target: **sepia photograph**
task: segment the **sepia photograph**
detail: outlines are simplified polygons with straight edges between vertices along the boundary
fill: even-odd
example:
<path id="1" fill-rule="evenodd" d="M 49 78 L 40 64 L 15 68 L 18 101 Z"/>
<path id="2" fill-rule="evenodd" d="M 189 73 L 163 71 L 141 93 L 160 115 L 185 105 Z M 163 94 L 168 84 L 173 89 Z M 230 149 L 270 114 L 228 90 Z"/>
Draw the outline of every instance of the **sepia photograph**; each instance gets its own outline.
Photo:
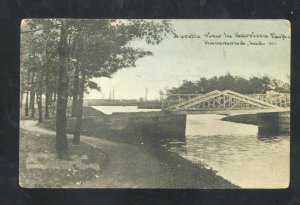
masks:
<path id="1" fill-rule="evenodd" d="M 19 151 L 19 185 L 24 188 L 94 188 L 161 189 L 281 189 L 290 187 L 290 61 L 291 55 L 290 22 L 286 20 L 266 20 L 159 19 L 50 19 L 36 18 L 22 20 L 20 27 L 20 110 Z"/>

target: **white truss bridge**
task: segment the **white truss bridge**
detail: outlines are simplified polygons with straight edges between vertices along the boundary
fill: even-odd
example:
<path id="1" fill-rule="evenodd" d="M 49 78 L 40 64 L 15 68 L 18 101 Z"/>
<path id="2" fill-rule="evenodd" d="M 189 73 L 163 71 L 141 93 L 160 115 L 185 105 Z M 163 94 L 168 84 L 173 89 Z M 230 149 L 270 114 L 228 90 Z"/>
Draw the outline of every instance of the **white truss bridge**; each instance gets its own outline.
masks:
<path id="1" fill-rule="evenodd" d="M 282 110 L 283 108 L 279 106 L 273 104 L 253 97 L 235 92 L 230 90 L 218 91 L 220 90 L 214 90 L 214 91 L 185 100 L 182 101 L 174 105 L 168 107 L 169 110 L 180 111 L 191 111 L 195 110 L 200 111 L 220 111 L 241 110 Z"/>

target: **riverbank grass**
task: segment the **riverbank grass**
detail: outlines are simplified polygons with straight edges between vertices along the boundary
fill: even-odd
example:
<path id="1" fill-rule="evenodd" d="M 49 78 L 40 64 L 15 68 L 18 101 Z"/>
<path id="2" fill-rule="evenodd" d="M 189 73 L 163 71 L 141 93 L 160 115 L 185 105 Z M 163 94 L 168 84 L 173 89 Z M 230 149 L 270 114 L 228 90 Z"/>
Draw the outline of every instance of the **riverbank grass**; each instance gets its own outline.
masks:
<path id="1" fill-rule="evenodd" d="M 79 145 L 73 145 L 69 139 L 69 148 L 71 159 L 67 161 L 65 160 L 59 160 L 56 155 L 55 146 L 55 136 L 33 132 L 21 129 L 20 131 L 19 168 L 20 173 L 19 176 L 19 183 L 21 187 L 31 188 L 43 188 L 60 187 L 84 184 L 87 181 L 99 177 L 105 158 L 104 154 L 98 148 L 82 143 Z"/>

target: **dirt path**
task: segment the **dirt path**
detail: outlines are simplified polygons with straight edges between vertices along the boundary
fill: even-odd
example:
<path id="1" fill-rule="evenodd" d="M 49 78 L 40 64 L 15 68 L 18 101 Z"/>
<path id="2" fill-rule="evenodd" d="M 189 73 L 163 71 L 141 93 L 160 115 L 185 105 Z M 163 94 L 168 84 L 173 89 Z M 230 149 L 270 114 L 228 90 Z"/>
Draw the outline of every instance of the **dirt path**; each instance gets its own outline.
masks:
<path id="1" fill-rule="evenodd" d="M 86 136 L 81 136 L 81 141 L 87 144 L 98 147 L 102 151 L 107 155 L 108 159 L 108 163 L 99 177 L 99 178 L 87 182 L 77 187 L 101 188 L 115 188 L 117 187 L 122 188 L 126 188 L 130 187 L 132 188 L 147 187 L 151 188 L 160 187 L 164 187 L 168 186 L 161 180 L 164 176 L 164 173 L 158 161 L 152 157 L 146 154 L 137 148 L 137 147 L 121 143 L 117 143 L 109 141 L 102 139 L 94 138 Z M 46 134 L 55 135 L 54 131 L 47 130 L 36 126 L 36 121 L 27 120 L 23 120 L 19 123 L 21 128 L 29 131 L 42 133 Z M 73 136 L 68 134 L 68 138 Z"/>

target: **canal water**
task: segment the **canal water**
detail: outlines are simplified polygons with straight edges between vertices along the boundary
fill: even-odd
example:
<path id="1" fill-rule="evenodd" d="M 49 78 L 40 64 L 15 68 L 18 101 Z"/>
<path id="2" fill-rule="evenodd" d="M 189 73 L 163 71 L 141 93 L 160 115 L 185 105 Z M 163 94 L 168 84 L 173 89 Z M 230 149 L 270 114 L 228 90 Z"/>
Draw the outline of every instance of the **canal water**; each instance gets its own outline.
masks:
<path id="1" fill-rule="evenodd" d="M 210 114 L 205 114 L 201 115 L 187 115 L 186 137 L 185 141 L 174 141 L 170 140 L 165 142 L 163 146 L 169 150 L 177 153 L 183 157 L 195 163 L 202 163 L 208 168 L 212 168 L 219 175 L 237 185 L 243 188 L 286 188 L 289 184 L 290 150 L 290 140 L 289 136 L 276 136 L 264 138 L 257 135 L 258 131 L 258 127 L 254 125 L 249 125 L 224 121 L 220 120 L 225 116 Z"/>
<path id="2" fill-rule="evenodd" d="M 170 151 L 174 152 L 187 159 L 195 163 L 199 163 L 203 164 L 208 168 L 215 170 L 218 175 L 243 188 L 285 188 L 289 185 L 290 159 L 290 136 L 282 136 L 262 137 L 258 136 L 258 127 L 254 125 L 250 125 L 225 121 L 220 120 L 226 116 L 211 114 L 203 114 L 201 115 L 188 115 L 186 126 L 186 138 L 181 141 L 169 139 L 161 141 L 161 145 Z M 126 112 L 155 111 L 144 109 L 140 110 L 135 106 L 128 106 L 124 107 L 116 106 L 93 106 L 103 112 L 109 114 L 113 112 Z"/>
<path id="3" fill-rule="evenodd" d="M 90 106 L 93 108 L 97 110 L 101 111 L 106 114 L 112 114 L 114 112 L 144 112 L 155 111 L 159 111 L 162 109 L 138 109 L 138 106 Z"/>

